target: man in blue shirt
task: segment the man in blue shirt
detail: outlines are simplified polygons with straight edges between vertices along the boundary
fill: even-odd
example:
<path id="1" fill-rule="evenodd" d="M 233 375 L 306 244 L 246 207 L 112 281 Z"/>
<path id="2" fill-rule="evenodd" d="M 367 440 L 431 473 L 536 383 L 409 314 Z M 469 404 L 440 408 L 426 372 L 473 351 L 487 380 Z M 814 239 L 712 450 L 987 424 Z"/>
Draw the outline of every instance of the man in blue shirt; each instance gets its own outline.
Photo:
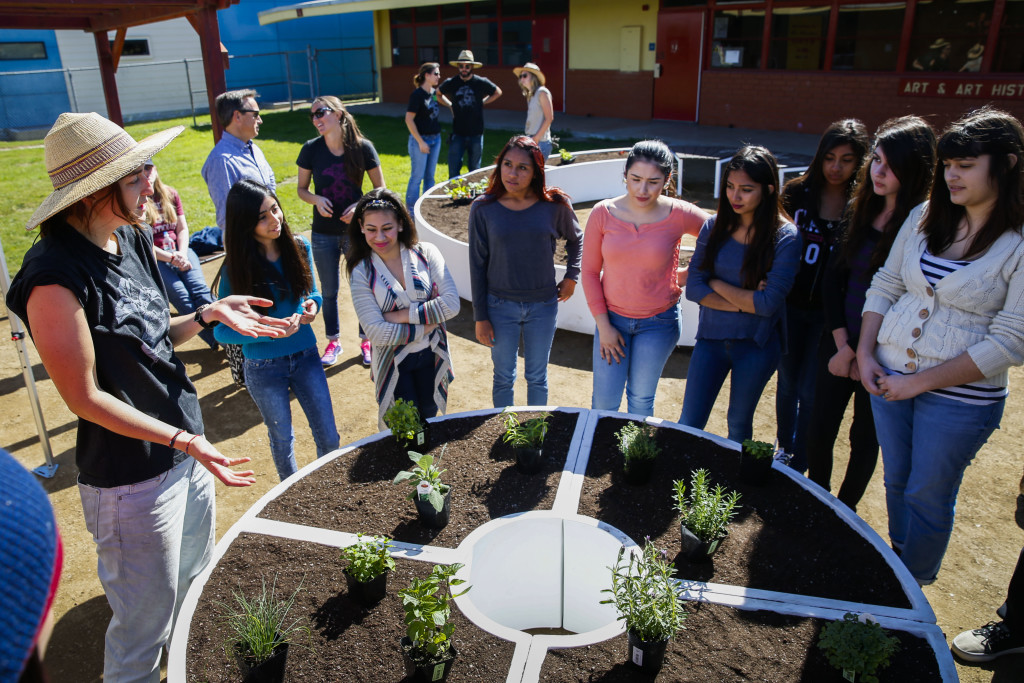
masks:
<path id="1" fill-rule="evenodd" d="M 215 208 L 217 225 L 223 230 L 225 226 L 225 203 L 227 195 L 234 183 L 243 178 L 249 178 L 266 186 L 276 193 L 276 182 L 274 174 L 263 153 L 252 141 L 258 134 L 262 121 L 258 104 L 255 99 L 258 95 L 253 89 L 227 91 L 218 96 L 215 102 L 216 114 L 225 131 L 207 158 L 201 171 Z"/>

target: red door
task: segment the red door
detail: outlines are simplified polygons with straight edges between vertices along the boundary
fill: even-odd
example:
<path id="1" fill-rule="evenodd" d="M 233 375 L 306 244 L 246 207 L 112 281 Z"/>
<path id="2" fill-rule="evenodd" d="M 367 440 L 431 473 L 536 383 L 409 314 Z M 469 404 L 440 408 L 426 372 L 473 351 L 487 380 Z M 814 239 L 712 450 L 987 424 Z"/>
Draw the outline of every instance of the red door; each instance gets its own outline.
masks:
<path id="1" fill-rule="evenodd" d="M 532 30 L 532 52 L 534 60 L 545 75 L 546 85 L 552 94 L 554 112 L 563 112 L 565 77 L 565 17 L 543 17 L 534 20 Z"/>
<path id="2" fill-rule="evenodd" d="M 703 34 L 705 12 L 691 12 L 659 13 L 658 20 L 654 90 L 653 118 L 696 122 L 698 113 Z"/>

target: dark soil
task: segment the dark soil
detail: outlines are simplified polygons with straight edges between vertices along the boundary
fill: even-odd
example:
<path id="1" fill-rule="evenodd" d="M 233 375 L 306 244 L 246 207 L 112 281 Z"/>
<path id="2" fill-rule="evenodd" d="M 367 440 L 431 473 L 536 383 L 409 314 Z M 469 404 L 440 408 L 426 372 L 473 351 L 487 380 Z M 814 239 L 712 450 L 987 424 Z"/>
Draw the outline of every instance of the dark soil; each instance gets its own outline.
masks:
<path id="1" fill-rule="evenodd" d="M 656 429 L 657 444 L 662 448 L 651 481 L 642 487 L 626 484 L 614 435 L 627 421 L 606 417 L 597 424 L 578 513 L 608 522 L 641 544 L 646 536 L 674 557 L 680 578 L 899 607 L 911 606 L 896 577 L 877 550 L 812 495 L 780 473 L 772 471 L 766 486 L 753 486 L 739 481 L 739 454 L 701 438 L 673 429 Z M 688 486 L 692 470 L 708 468 L 711 482 L 741 493 L 740 508 L 727 537 L 710 563 L 692 563 L 680 554 L 680 535 L 672 482 L 684 478 Z"/>
<path id="2" fill-rule="evenodd" d="M 516 469 L 511 448 L 500 440 L 504 431 L 500 414 L 453 419 L 430 425 L 429 437 L 432 447 L 427 451 L 437 458 L 447 443 L 440 465 L 447 470 L 442 480 L 451 485 L 451 520 L 443 530 L 428 529 L 419 524 L 413 503 L 405 498 L 412 489 L 406 484 L 392 485 L 395 474 L 412 466 L 408 456 L 390 437 L 362 446 L 324 466 L 293 485 L 261 512 L 260 517 L 336 530 L 389 536 L 399 541 L 454 548 L 471 532 L 489 520 L 519 512 L 551 508 L 579 414 L 560 412 L 551 417 L 545 448 L 546 463 L 538 474 L 524 475 Z M 522 412 L 519 419 L 526 419 L 538 413 Z"/>
<path id="3" fill-rule="evenodd" d="M 720 683 L 724 681 L 821 682 L 842 680 L 838 671 L 832 668 L 816 645 L 821 628 L 828 622 L 817 619 L 784 615 L 766 611 L 747 611 L 706 603 L 690 603 L 686 606 L 691 613 L 685 623 L 686 628 L 669 643 L 659 681 L 683 681 L 697 683 Z M 541 670 L 540 680 L 561 682 L 580 681 L 607 683 L 644 680 L 627 660 L 627 636 L 623 634 L 610 640 L 582 648 L 550 651 Z M 900 649 L 879 677 L 881 681 L 918 682 L 933 682 L 939 680 L 939 672 L 933 650 L 924 639 L 901 632 L 890 632 L 900 640 Z"/>

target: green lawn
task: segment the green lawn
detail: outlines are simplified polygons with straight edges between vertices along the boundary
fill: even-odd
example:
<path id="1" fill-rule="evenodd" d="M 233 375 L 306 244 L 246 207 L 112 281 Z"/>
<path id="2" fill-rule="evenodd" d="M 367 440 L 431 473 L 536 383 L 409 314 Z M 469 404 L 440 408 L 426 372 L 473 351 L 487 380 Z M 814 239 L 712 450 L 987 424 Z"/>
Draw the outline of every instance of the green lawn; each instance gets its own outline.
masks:
<path id="1" fill-rule="evenodd" d="M 39 231 L 26 232 L 23 225 L 52 189 L 46 172 L 41 141 L 0 144 L 0 235 L 12 277 Z M 207 225 L 215 225 L 215 215 L 200 170 L 213 144 L 209 117 L 201 117 L 197 126 L 189 117 L 128 125 L 127 130 L 137 140 L 173 125 L 185 125 L 185 131 L 156 157 L 161 178 L 179 191 L 191 231 L 195 231 Z M 278 182 L 278 196 L 294 230 L 300 232 L 308 229 L 313 207 L 298 199 L 295 189 L 296 168 L 295 161 L 302 143 L 317 135 L 308 118 L 308 108 L 294 111 L 271 111 L 263 114 L 264 121 L 257 141 L 273 168 Z M 369 115 L 358 118 L 361 130 L 374 144 L 380 156 L 387 185 L 404 197 L 410 171 L 407 143 L 408 132 L 402 119 Z M 508 138 L 520 131 L 505 130 L 488 130 L 485 137 L 484 164 L 490 164 Z M 563 146 L 575 151 L 593 146 L 594 142 L 583 139 L 574 141 L 568 131 L 557 131 L 563 140 Z M 443 179 L 447 166 L 444 160 L 448 149 L 444 146 L 435 177 Z M 610 146 L 604 140 L 600 147 Z"/>

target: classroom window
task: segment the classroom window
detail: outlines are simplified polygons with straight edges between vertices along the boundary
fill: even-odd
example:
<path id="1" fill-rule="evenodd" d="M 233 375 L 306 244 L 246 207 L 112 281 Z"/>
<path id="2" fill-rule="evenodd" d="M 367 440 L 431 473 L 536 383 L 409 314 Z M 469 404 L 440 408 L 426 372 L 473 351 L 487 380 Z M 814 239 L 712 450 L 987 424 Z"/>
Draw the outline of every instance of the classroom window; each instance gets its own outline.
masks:
<path id="1" fill-rule="evenodd" d="M 44 42 L 0 42 L 0 60 L 6 61 L 23 60 L 43 60 L 47 59 L 47 54 Z"/>
<path id="2" fill-rule="evenodd" d="M 763 9 L 716 10 L 713 23 L 711 67 L 716 68 L 756 68 L 760 66 L 760 57 L 765 14 Z"/>
<path id="3" fill-rule="evenodd" d="M 768 68 L 792 70 L 820 70 L 823 66 L 830 11 L 830 7 L 814 6 L 804 7 L 777 7 L 773 9 L 771 25 L 771 39 Z"/>
<path id="4" fill-rule="evenodd" d="M 895 70 L 897 64 L 902 24 L 906 8 L 905 2 L 839 6 L 834 53 L 831 68 L 835 70 L 888 71 Z"/>
<path id="5" fill-rule="evenodd" d="M 971 55 L 977 55 L 977 46 L 984 48 L 991 23 L 993 0 L 985 0 L 971 3 L 925 0 L 916 5 L 913 31 L 908 54 L 907 70 L 948 72 L 970 70 L 973 64 Z"/>

